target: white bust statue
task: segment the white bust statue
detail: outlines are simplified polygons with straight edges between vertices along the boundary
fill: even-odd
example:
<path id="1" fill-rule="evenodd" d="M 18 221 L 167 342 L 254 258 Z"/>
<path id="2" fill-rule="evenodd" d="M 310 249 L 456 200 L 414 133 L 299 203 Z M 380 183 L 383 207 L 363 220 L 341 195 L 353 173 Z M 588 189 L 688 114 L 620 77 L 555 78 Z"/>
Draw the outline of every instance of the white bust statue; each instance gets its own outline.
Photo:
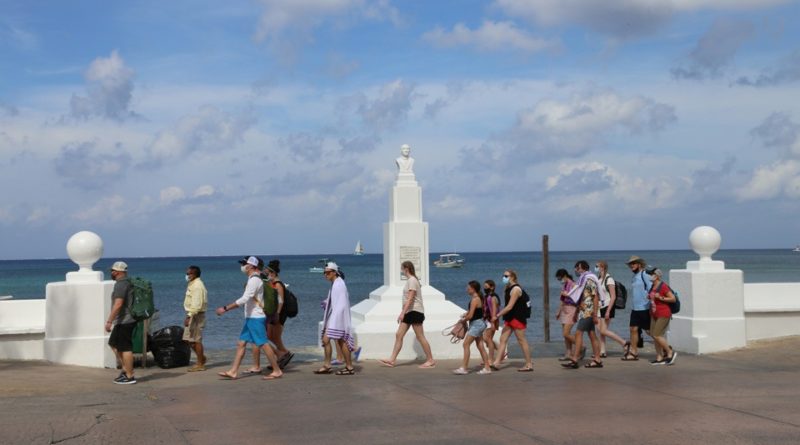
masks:
<path id="1" fill-rule="evenodd" d="M 410 157 L 410 153 L 411 149 L 409 145 L 405 144 L 402 145 L 400 150 L 401 156 L 396 159 L 396 163 L 399 171 L 399 173 L 409 173 L 413 174 L 413 170 L 414 158 Z"/>

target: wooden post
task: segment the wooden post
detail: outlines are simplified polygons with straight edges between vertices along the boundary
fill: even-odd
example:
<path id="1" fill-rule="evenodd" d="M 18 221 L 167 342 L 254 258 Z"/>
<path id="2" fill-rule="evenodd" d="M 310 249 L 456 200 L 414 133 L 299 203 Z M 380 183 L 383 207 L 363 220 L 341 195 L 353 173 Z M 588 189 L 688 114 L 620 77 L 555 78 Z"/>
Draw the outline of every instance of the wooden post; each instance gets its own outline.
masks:
<path id="1" fill-rule="evenodd" d="M 543 310 L 544 332 L 545 343 L 550 341 L 550 322 L 549 318 L 550 312 L 549 289 L 549 235 L 543 235 L 542 240 L 543 272 Z"/>

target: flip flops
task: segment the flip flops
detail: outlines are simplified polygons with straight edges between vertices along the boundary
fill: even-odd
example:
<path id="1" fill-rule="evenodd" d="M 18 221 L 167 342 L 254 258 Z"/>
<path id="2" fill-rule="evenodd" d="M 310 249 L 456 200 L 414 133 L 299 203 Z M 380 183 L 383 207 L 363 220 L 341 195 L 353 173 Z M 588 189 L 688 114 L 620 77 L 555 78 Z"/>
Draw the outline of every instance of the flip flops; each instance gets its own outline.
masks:
<path id="1" fill-rule="evenodd" d="M 395 367 L 395 364 L 387 359 L 379 359 L 378 361 L 384 366 L 392 368 Z"/>
<path id="2" fill-rule="evenodd" d="M 418 366 L 418 368 L 423 369 L 432 369 L 436 367 L 436 363 L 434 362 L 426 362 Z"/>
<path id="3" fill-rule="evenodd" d="M 226 372 L 218 372 L 218 376 L 225 378 L 229 380 L 234 380 L 238 378 L 238 376 L 230 374 L 228 371 L 224 371 Z"/>
<path id="4" fill-rule="evenodd" d="M 518 371 L 516 372 L 532 372 L 534 371 L 533 367 L 524 367 L 516 370 Z"/>
<path id="5" fill-rule="evenodd" d="M 261 379 L 266 380 L 271 380 L 280 379 L 283 375 L 283 374 L 275 376 L 275 375 L 270 374 L 270 375 L 265 376 Z"/>

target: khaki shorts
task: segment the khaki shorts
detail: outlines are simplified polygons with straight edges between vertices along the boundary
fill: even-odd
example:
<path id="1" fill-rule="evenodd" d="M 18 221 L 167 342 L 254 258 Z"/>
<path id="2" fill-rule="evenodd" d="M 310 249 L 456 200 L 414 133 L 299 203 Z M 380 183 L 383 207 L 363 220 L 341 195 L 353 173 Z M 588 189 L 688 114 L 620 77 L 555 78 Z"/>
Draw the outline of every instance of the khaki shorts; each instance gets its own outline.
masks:
<path id="1" fill-rule="evenodd" d="M 670 322 L 670 317 L 661 317 L 659 318 L 651 318 L 650 333 L 651 337 L 662 337 L 665 335 Z"/>
<path id="2" fill-rule="evenodd" d="M 189 342 L 202 342 L 202 332 L 204 328 L 205 324 L 205 312 L 200 312 L 190 318 L 189 326 L 184 329 L 183 340 Z"/>

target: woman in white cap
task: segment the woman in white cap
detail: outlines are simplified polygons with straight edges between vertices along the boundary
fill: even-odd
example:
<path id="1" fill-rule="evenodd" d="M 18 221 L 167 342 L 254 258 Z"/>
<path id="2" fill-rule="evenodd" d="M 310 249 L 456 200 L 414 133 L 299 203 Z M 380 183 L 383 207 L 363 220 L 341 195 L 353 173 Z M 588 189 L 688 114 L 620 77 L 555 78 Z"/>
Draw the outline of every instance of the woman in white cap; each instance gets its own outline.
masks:
<path id="1" fill-rule="evenodd" d="M 329 374 L 333 372 L 331 364 L 332 354 L 331 340 L 335 340 L 339 349 L 343 352 L 345 363 L 345 368 L 337 370 L 335 375 L 352 375 L 356 373 L 353 366 L 351 353 L 355 348 L 355 342 L 352 334 L 349 295 L 339 267 L 334 262 L 330 262 L 325 266 L 324 273 L 325 278 L 332 282 L 332 285 L 325 303 L 325 312 L 323 321 L 322 338 L 321 338 L 324 350 L 324 362 L 322 367 L 313 373 L 318 374 Z"/>
<path id="2" fill-rule="evenodd" d="M 391 357 L 388 359 L 379 359 L 382 364 L 389 367 L 394 367 L 398 355 L 403 345 L 403 339 L 409 328 L 413 328 L 416 338 L 423 350 L 426 356 L 426 361 L 418 367 L 421 368 L 434 368 L 436 364 L 433 358 L 431 348 L 424 334 L 423 323 L 425 319 L 421 293 L 421 286 L 419 281 L 415 274 L 415 268 L 413 262 L 406 261 L 401 264 L 401 271 L 407 278 L 403 293 L 403 304 L 401 312 L 397 319 L 399 324 Z"/>

